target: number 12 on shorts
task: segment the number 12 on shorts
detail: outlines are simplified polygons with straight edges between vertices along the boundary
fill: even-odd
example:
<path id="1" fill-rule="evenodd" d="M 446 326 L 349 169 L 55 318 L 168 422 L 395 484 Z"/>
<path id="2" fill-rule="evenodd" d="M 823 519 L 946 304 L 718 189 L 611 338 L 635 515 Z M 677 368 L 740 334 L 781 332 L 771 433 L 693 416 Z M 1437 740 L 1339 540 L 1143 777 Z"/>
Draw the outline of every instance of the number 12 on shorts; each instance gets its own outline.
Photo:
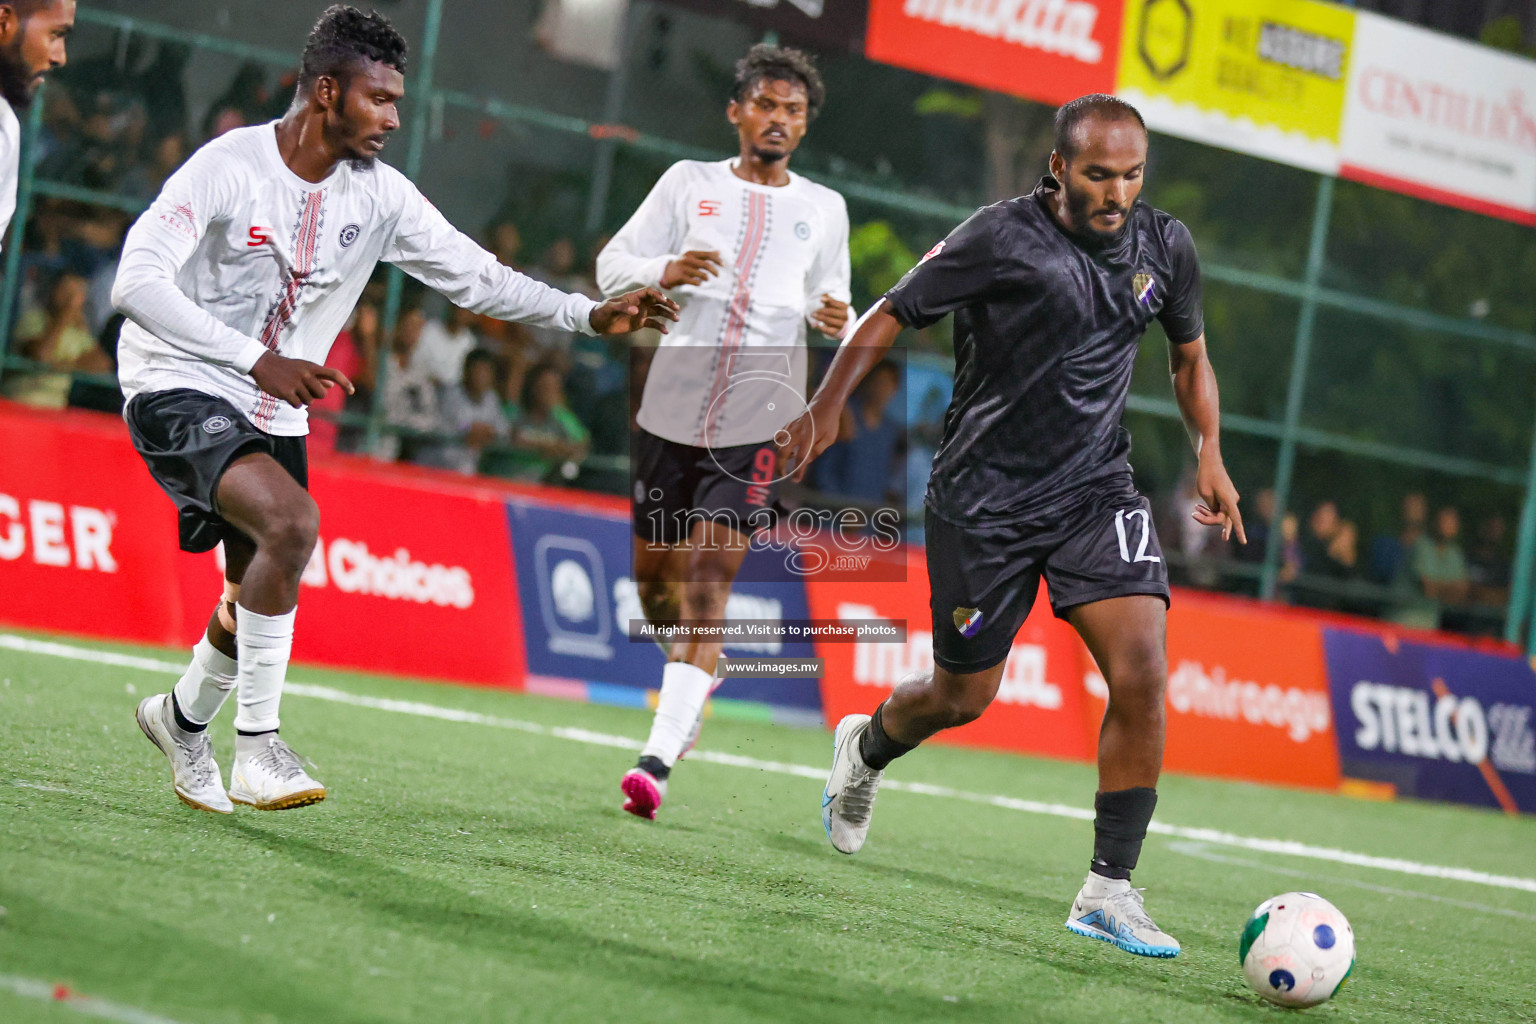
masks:
<path id="1" fill-rule="evenodd" d="M 1116 513 L 1115 524 L 1121 558 L 1127 562 L 1161 562 L 1160 557 L 1148 554 L 1147 549 L 1151 532 L 1147 510 L 1140 508 L 1129 510 L 1121 510 Z M 1140 517 L 1140 539 L 1134 559 L 1131 554 L 1126 521 Z"/>

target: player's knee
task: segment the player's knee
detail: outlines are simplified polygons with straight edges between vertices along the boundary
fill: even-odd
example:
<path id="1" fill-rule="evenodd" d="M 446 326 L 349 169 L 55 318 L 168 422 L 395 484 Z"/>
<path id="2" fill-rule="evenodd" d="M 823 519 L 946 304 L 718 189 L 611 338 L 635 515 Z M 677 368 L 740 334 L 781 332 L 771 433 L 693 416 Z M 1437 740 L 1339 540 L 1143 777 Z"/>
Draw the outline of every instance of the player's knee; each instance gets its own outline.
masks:
<path id="1" fill-rule="evenodd" d="M 991 702 L 991 694 L 968 687 L 942 687 L 936 689 L 945 728 L 952 728 L 968 724 L 981 716 Z"/>
<path id="2" fill-rule="evenodd" d="M 302 571 L 318 539 L 319 513 L 315 502 L 306 496 L 304 502 L 296 502 L 270 515 L 258 540 L 258 546 L 266 547 L 271 555 L 289 566 Z"/>
<path id="3" fill-rule="evenodd" d="M 1166 655 L 1160 644 L 1133 645 L 1118 655 L 1107 673 L 1111 701 L 1119 706 L 1120 711 L 1135 713 L 1142 717 L 1155 718 L 1162 715 L 1167 682 L 1167 666 Z"/>
<path id="4" fill-rule="evenodd" d="M 640 581 L 637 585 L 638 597 L 648 618 L 671 618 L 677 615 L 679 608 L 678 585 L 671 581 L 652 581 Z"/>

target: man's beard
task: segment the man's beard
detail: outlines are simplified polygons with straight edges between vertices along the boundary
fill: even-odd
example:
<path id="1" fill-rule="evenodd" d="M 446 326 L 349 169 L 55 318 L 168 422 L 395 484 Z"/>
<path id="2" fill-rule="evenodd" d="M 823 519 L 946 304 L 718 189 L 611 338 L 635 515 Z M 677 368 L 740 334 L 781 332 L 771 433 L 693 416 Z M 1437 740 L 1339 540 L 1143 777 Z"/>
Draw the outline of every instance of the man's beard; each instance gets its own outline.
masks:
<path id="1" fill-rule="evenodd" d="M 1061 183 L 1066 197 L 1068 214 L 1076 230 L 1081 233 L 1104 240 L 1113 239 L 1121 233 L 1129 222 L 1129 216 L 1123 216 L 1119 226 L 1109 231 L 1101 231 L 1092 226 L 1091 215 L 1100 211 L 1093 209 L 1091 196 L 1074 191 L 1066 181 Z M 1117 208 L 1123 213 L 1129 213 L 1122 208 Z"/>
<path id="2" fill-rule="evenodd" d="M 786 159 L 790 154 L 782 150 L 769 150 L 757 147 L 753 147 L 753 155 L 756 160 L 766 164 L 772 164 L 778 161 Z"/>
<path id="3" fill-rule="evenodd" d="M 24 21 L 12 46 L 0 49 L 0 93 L 14 109 L 21 110 L 29 107 L 40 83 L 29 71 L 21 52 L 21 44 L 26 32 Z"/>
<path id="4" fill-rule="evenodd" d="M 353 171 L 368 171 L 374 167 L 377 154 L 357 151 L 353 146 L 345 144 L 341 127 L 327 123 L 322 126 L 322 135 L 333 151 L 340 149 L 348 154 L 342 159 Z"/>

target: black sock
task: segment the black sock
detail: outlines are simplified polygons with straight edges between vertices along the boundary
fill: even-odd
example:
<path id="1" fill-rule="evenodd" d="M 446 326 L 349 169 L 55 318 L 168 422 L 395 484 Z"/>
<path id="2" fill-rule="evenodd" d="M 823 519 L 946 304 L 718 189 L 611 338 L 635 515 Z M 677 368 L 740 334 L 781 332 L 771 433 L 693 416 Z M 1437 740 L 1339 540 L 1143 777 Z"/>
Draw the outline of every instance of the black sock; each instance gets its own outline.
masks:
<path id="1" fill-rule="evenodd" d="M 1128 879 L 1136 864 L 1157 800 L 1155 788 L 1136 787 L 1131 789 L 1097 793 L 1095 800 L 1096 817 L 1094 822 L 1095 836 L 1094 855 L 1090 865 L 1091 872 L 1111 879 Z"/>
<path id="2" fill-rule="evenodd" d="M 173 691 L 171 693 L 174 720 L 179 728 L 186 732 L 193 733 L 205 731 L 207 727 L 206 723 L 201 724 L 193 722 L 186 718 L 181 709 Z"/>
<path id="3" fill-rule="evenodd" d="M 276 735 L 279 731 L 275 729 L 270 730 L 250 731 L 242 730 L 237 728 L 237 735 L 244 737 L 251 737 L 267 735 Z"/>
<path id="4" fill-rule="evenodd" d="M 667 779 L 670 773 L 671 769 L 658 758 L 653 756 L 641 756 L 636 765 L 659 781 L 663 781 Z"/>
<path id="5" fill-rule="evenodd" d="M 884 702 L 875 711 L 867 728 L 860 740 L 859 751 L 867 766 L 876 771 L 884 770 L 892 760 L 914 749 L 916 745 L 908 745 L 895 740 L 888 735 L 883 727 L 882 716 Z"/>

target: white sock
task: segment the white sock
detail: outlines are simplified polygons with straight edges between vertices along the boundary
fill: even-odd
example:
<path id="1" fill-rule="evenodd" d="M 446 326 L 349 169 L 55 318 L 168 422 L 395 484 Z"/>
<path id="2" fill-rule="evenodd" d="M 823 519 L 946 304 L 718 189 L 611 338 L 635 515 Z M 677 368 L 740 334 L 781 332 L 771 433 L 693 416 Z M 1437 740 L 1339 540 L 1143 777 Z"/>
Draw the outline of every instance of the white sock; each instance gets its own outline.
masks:
<path id="1" fill-rule="evenodd" d="M 237 676 L 237 711 L 234 724 L 237 730 L 247 733 L 267 732 L 279 729 L 279 707 L 283 683 L 291 653 L 296 609 L 284 614 L 272 616 L 258 614 L 236 604 L 238 661 Z"/>
<path id="2" fill-rule="evenodd" d="M 654 756 L 669 768 L 674 765 L 712 689 L 714 680 L 711 673 L 685 662 L 668 662 L 664 669 L 662 686 L 650 736 L 641 756 Z"/>
<path id="3" fill-rule="evenodd" d="M 205 633 L 193 648 L 192 659 L 186 671 L 173 688 L 176 704 L 188 721 L 205 725 L 212 721 L 235 686 L 237 669 L 236 661 L 219 651 L 209 642 Z"/>

